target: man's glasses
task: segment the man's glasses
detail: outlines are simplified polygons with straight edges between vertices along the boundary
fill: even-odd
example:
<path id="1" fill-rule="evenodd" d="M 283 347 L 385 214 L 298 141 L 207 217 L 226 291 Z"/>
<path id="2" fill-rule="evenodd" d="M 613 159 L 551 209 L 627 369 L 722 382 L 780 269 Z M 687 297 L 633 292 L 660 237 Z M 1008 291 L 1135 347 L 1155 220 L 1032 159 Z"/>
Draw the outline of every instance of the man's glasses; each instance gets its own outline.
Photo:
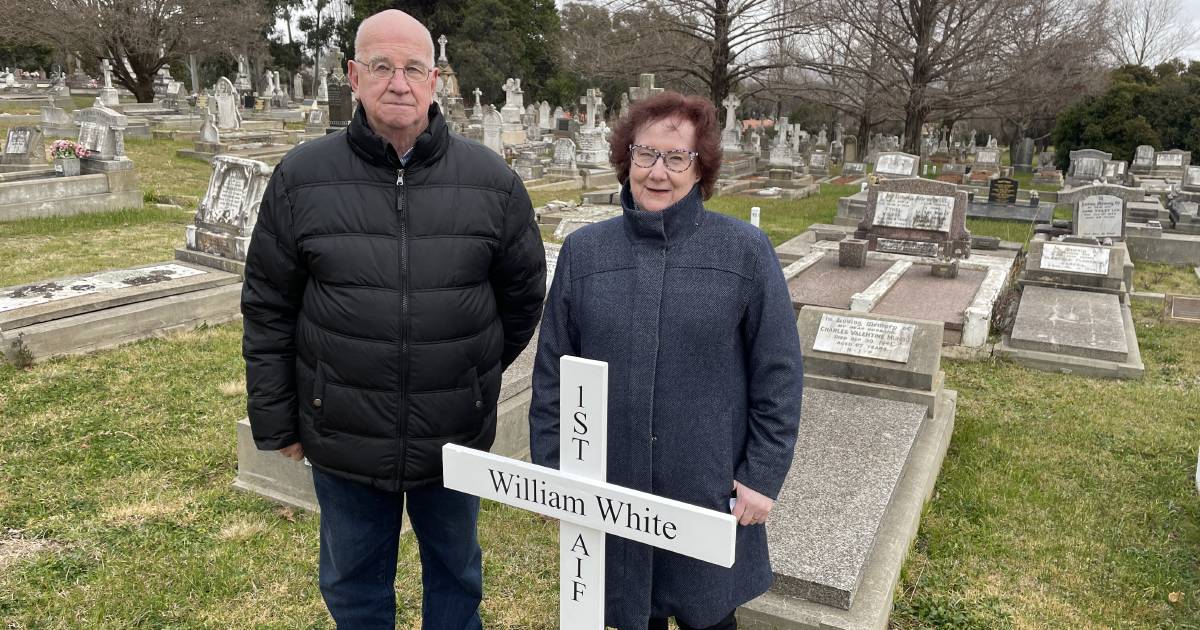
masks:
<path id="1" fill-rule="evenodd" d="M 376 60 L 366 63 L 356 60 L 351 60 L 365 68 L 370 75 L 376 79 L 390 81 L 397 71 L 402 72 L 402 76 L 411 84 L 424 82 L 429 76 L 432 70 L 419 65 L 409 65 L 399 69 L 386 60 Z"/>
<path id="2" fill-rule="evenodd" d="M 694 151 L 680 149 L 663 152 L 653 148 L 634 144 L 629 146 L 633 164 L 642 168 L 652 168 L 659 158 L 663 159 L 664 167 L 673 172 L 683 172 L 688 170 L 698 153 Z"/>

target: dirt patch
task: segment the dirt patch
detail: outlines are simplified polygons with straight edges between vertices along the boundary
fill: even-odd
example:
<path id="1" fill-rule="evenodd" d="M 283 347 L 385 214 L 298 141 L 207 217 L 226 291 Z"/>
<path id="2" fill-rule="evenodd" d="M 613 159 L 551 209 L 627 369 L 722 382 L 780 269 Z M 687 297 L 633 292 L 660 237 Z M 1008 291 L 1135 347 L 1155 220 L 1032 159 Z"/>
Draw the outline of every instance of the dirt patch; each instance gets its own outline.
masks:
<path id="1" fill-rule="evenodd" d="M 7 532 L 0 534 L 0 572 L 4 571 L 17 562 L 21 560 L 47 551 L 51 551 L 58 548 L 58 544 L 51 541 L 23 537 L 18 530 L 8 530 Z"/>

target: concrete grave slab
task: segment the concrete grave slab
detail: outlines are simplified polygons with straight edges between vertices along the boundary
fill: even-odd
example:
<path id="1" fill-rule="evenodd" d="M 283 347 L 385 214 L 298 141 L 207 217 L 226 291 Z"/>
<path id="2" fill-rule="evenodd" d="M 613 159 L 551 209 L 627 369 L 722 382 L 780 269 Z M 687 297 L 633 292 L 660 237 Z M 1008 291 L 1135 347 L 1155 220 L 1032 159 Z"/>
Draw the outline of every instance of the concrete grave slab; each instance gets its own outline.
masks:
<path id="1" fill-rule="evenodd" d="M 935 277 L 926 265 L 909 269 L 897 282 L 889 293 L 870 312 L 877 314 L 937 321 L 943 322 L 948 330 L 961 332 L 966 318 L 966 311 L 973 301 L 988 274 L 985 270 L 960 268 L 958 277 L 952 279 Z"/>
<path id="2" fill-rule="evenodd" d="M 809 305 L 846 309 L 851 307 L 851 298 L 869 287 L 892 266 L 893 262 L 869 256 L 863 267 L 839 267 L 837 252 L 832 255 L 822 255 L 813 265 L 787 278 L 794 307 L 799 311 L 801 307 Z"/>
<path id="3" fill-rule="evenodd" d="M 777 581 L 769 592 L 738 608 L 739 627 L 750 630 L 881 630 L 887 628 L 894 593 L 906 555 L 917 533 L 922 507 L 932 494 L 953 431 L 957 393 L 946 389 L 938 400 L 931 417 L 924 420 L 912 441 L 904 467 L 892 491 L 891 499 L 876 528 L 871 547 L 862 564 L 848 610 L 788 593 L 789 587 L 818 586 L 804 580 L 815 573 L 809 570 L 804 576 L 780 575 L 776 561 L 777 545 L 772 544 L 772 564 L 776 567 Z M 781 529 L 781 518 L 775 515 L 767 526 L 769 540 L 774 541 L 778 535 L 772 530 Z M 835 588 L 822 588 L 825 594 L 836 596 L 846 591 Z M 845 415 L 836 410 L 835 422 L 844 423 Z M 808 412 L 805 417 L 815 420 L 815 412 Z M 803 453 L 797 448 L 797 463 Z"/>

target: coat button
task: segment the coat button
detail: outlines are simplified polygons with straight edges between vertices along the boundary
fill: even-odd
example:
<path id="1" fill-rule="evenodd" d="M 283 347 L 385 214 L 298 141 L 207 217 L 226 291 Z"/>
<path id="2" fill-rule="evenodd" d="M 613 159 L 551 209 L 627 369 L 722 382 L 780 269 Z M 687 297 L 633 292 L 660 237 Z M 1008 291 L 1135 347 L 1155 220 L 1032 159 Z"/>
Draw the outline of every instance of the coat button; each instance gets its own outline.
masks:
<path id="1" fill-rule="evenodd" d="M 320 408 L 322 405 L 322 400 L 319 398 L 314 398 L 312 402 L 312 406 L 316 408 Z"/>
<path id="2" fill-rule="evenodd" d="M 482 401 L 480 400 L 476 400 L 474 404 L 475 408 L 478 410 L 482 408 Z"/>

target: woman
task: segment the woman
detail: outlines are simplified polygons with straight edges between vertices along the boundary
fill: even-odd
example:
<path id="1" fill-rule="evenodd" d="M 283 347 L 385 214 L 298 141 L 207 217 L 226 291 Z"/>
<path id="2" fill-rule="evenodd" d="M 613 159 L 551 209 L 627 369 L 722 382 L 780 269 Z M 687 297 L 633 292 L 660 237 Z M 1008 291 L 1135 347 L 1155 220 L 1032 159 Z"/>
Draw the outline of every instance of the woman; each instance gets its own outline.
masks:
<path id="1" fill-rule="evenodd" d="M 731 511 L 739 519 L 735 565 L 729 569 L 615 537 L 608 537 L 606 559 L 606 623 L 622 630 L 666 628 L 672 615 L 681 628 L 736 628 L 735 607 L 765 592 L 772 582 L 764 525 L 790 465 L 799 420 L 802 384 L 801 352 L 790 297 L 777 259 L 766 235 L 747 223 L 705 210 L 701 201 L 711 196 L 722 158 L 715 108 L 706 99 L 665 92 L 635 104 L 614 130 L 609 158 L 622 185 L 623 216 L 577 230 L 563 244 L 543 318 L 536 361 L 530 422 L 532 459 L 538 464 L 558 467 L 559 357 L 568 354 L 609 363 L 608 481 L 714 510 Z"/>

